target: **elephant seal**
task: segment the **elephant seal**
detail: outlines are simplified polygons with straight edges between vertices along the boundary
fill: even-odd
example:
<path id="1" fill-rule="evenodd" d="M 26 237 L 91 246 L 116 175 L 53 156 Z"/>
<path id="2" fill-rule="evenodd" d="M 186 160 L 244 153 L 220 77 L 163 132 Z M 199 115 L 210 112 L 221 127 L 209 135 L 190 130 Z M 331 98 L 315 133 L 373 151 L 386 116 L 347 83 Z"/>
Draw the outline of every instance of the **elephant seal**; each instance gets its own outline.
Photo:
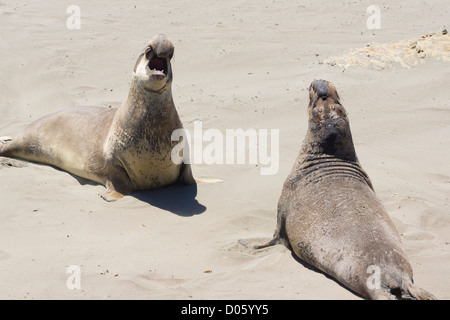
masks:
<path id="1" fill-rule="evenodd" d="M 114 201 L 134 191 L 156 188 L 175 183 L 180 177 L 187 184 L 195 183 L 189 164 L 175 164 L 171 159 L 171 150 L 179 142 L 170 140 L 174 130 L 183 128 L 172 98 L 171 85 L 173 77 L 171 65 L 174 49 L 172 42 L 162 33 L 152 38 L 138 58 L 135 65 L 128 97 L 119 108 L 91 107 L 74 107 L 45 116 L 29 125 L 21 134 L 10 141 L 6 138 L 0 146 L 0 156 L 18 158 L 54 166 L 86 179 L 105 185 L 107 189 L 102 197 L 108 201 Z"/>
<path id="2" fill-rule="evenodd" d="M 308 131 L 299 155 L 289 175 L 285 181 L 278 205 L 277 224 L 273 239 L 264 245 L 254 246 L 259 249 L 278 244 L 284 244 L 294 252 L 299 258 L 334 278 L 351 290 L 369 299 L 436 299 L 431 294 L 413 285 L 413 273 L 397 230 L 376 195 L 368 176 L 362 168 L 357 158 L 350 130 L 348 117 L 333 83 L 322 80 L 316 80 L 310 84 L 308 113 L 309 117 Z"/>

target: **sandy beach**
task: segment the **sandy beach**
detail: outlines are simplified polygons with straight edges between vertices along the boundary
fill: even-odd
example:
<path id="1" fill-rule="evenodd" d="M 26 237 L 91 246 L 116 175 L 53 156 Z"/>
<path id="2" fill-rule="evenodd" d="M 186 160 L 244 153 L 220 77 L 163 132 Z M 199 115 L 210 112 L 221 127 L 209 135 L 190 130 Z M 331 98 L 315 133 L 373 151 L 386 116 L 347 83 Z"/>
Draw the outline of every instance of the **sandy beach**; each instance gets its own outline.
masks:
<path id="1" fill-rule="evenodd" d="M 278 132 L 278 152 L 273 174 L 261 174 L 264 163 L 225 163 L 221 164 L 193 163 L 192 168 L 195 177 L 221 179 L 221 183 L 206 183 L 193 186 L 174 185 L 156 190 L 135 193 L 111 204 L 100 198 L 105 188 L 52 167 L 0 157 L 0 299 L 284 299 L 352 300 L 361 298 L 332 279 L 297 261 L 286 247 L 276 246 L 254 253 L 239 245 L 237 240 L 251 238 L 271 239 L 276 225 L 276 210 L 283 183 L 294 163 L 306 133 L 307 123 L 308 87 L 314 79 L 325 79 L 334 83 L 348 113 L 357 155 L 400 234 L 414 272 L 414 282 L 440 299 L 450 299 L 450 38 L 443 30 L 443 25 L 450 27 L 448 0 L 378 2 L 381 18 L 379 28 L 369 29 L 367 8 L 375 3 L 368 1 L 166 1 L 159 3 L 151 1 L 71 1 L 45 2 L 0 0 L 0 136 L 14 136 L 32 122 L 49 113 L 79 105 L 118 108 L 127 96 L 134 65 L 140 52 L 154 35 L 164 32 L 175 45 L 172 92 L 176 107 L 185 128 L 193 132 L 199 122 L 203 130 L 214 129 L 225 134 L 227 129 Z M 77 289 L 68 288 L 71 266 L 78 268 L 81 280 Z M 71 4 L 80 8 L 78 28 L 73 28 Z"/>

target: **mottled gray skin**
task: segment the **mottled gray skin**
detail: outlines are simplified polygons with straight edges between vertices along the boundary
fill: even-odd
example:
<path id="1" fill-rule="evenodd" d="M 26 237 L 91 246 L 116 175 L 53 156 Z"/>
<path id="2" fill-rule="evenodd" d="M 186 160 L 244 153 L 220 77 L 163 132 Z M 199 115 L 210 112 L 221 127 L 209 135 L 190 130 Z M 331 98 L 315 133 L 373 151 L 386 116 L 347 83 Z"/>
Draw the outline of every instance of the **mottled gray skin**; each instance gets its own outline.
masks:
<path id="1" fill-rule="evenodd" d="M 186 164 L 177 165 L 171 159 L 171 151 L 178 141 L 171 141 L 172 131 L 183 128 L 172 98 L 171 85 L 173 76 L 170 62 L 174 52 L 173 43 L 164 35 L 157 35 L 151 40 L 137 60 L 134 70 L 131 84 L 127 99 L 120 108 L 88 107 L 71 108 L 45 116 L 30 125 L 12 141 L 0 147 L 0 156 L 13 157 L 55 166 L 76 175 L 106 185 L 107 191 L 102 197 L 108 201 L 114 201 L 134 191 L 160 187 L 174 183 L 181 177 L 188 184 L 195 183 L 190 166 Z"/>
<path id="2" fill-rule="evenodd" d="M 255 247 L 259 249 L 272 245 L 282 243 L 293 250 L 298 257 L 336 279 L 345 286 L 364 297 L 371 299 L 435 299 L 432 295 L 414 285 L 412 269 L 402 245 L 399 234 L 375 193 L 369 178 L 362 168 L 356 156 L 346 112 L 332 83 L 322 80 L 317 80 L 312 83 L 309 89 L 310 101 L 308 109 L 309 121 L 308 131 L 299 155 L 291 171 L 284 184 L 278 207 L 277 227 L 273 238 L 269 243 Z"/>

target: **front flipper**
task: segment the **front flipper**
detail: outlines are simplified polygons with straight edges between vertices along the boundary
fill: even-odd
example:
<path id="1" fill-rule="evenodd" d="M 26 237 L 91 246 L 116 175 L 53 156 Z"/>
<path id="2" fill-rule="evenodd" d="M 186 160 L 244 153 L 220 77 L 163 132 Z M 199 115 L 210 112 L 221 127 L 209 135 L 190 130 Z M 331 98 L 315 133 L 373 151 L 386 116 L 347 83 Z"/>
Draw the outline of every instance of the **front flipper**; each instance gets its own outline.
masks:
<path id="1" fill-rule="evenodd" d="M 238 244 L 247 248 L 248 249 L 253 250 L 257 250 L 269 247 L 273 245 L 278 244 L 278 242 L 272 242 L 276 239 L 273 239 L 269 241 L 267 239 L 255 238 L 248 238 L 244 239 L 240 239 L 238 240 Z M 261 244 L 262 241 L 265 244 Z"/>
<path id="2" fill-rule="evenodd" d="M 275 236 L 275 237 L 266 243 L 264 244 L 254 245 L 254 248 L 258 250 L 261 249 L 262 249 L 276 245 L 281 244 L 285 245 L 285 241 L 281 238 L 279 236 Z"/>
<path id="3" fill-rule="evenodd" d="M 285 246 L 290 249 L 291 249 L 286 231 L 285 222 L 285 215 L 283 214 L 283 210 L 278 209 L 278 213 L 276 230 L 275 230 L 273 238 L 269 241 L 265 243 L 253 246 L 256 250 L 262 249 L 276 245 L 281 244 Z"/>
<path id="4" fill-rule="evenodd" d="M 116 201 L 122 198 L 126 195 L 131 194 L 133 190 L 131 182 L 125 170 L 121 168 L 114 167 L 113 173 L 109 175 L 112 177 L 106 181 L 105 185 L 107 189 L 105 193 L 100 197 L 106 201 L 111 202 Z"/>
<path id="5" fill-rule="evenodd" d="M 108 202 L 113 202 L 118 200 L 124 197 L 124 195 L 116 191 L 114 191 L 111 190 L 99 196 L 103 199 Z"/>

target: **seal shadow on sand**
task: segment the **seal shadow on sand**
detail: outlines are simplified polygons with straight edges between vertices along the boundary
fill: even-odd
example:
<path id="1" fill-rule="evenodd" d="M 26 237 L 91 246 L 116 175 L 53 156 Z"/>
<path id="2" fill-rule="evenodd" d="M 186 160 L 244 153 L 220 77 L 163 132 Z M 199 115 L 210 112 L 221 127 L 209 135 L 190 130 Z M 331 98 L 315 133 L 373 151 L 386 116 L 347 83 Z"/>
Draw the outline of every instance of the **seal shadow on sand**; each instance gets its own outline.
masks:
<path id="1" fill-rule="evenodd" d="M 187 217 L 200 214 L 206 211 L 206 207 L 198 202 L 196 199 L 197 193 L 197 183 L 187 185 L 180 181 L 179 181 L 171 185 L 149 190 L 136 191 L 126 196 L 135 198 L 152 206 L 171 212 L 180 216 Z M 72 176 L 82 185 L 100 185 L 97 183 L 68 173 Z"/>
<path id="2" fill-rule="evenodd" d="M 197 193 L 197 183 L 187 185 L 180 181 L 179 181 L 171 185 L 155 189 L 134 192 L 128 196 L 133 197 L 152 206 L 171 212 L 180 216 L 187 217 L 200 214 L 206 211 L 206 207 L 198 202 L 196 199 Z M 13 159 L 0 157 L 0 166 L 20 168 L 28 166 L 28 163 L 33 163 L 40 166 L 42 164 L 15 159 Z M 79 185 L 89 185 L 96 186 L 101 185 L 96 182 L 77 176 L 61 169 L 50 165 L 55 170 L 68 174 L 78 181 Z"/>
<path id="3" fill-rule="evenodd" d="M 187 217 L 200 214 L 206 211 L 206 207 L 196 200 L 197 192 L 197 183 L 187 185 L 181 182 L 176 182 L 178 183 L 156 189 L 133 192 L 130 196 L 158 208 L 171 212 L 180 216 Z"/>

